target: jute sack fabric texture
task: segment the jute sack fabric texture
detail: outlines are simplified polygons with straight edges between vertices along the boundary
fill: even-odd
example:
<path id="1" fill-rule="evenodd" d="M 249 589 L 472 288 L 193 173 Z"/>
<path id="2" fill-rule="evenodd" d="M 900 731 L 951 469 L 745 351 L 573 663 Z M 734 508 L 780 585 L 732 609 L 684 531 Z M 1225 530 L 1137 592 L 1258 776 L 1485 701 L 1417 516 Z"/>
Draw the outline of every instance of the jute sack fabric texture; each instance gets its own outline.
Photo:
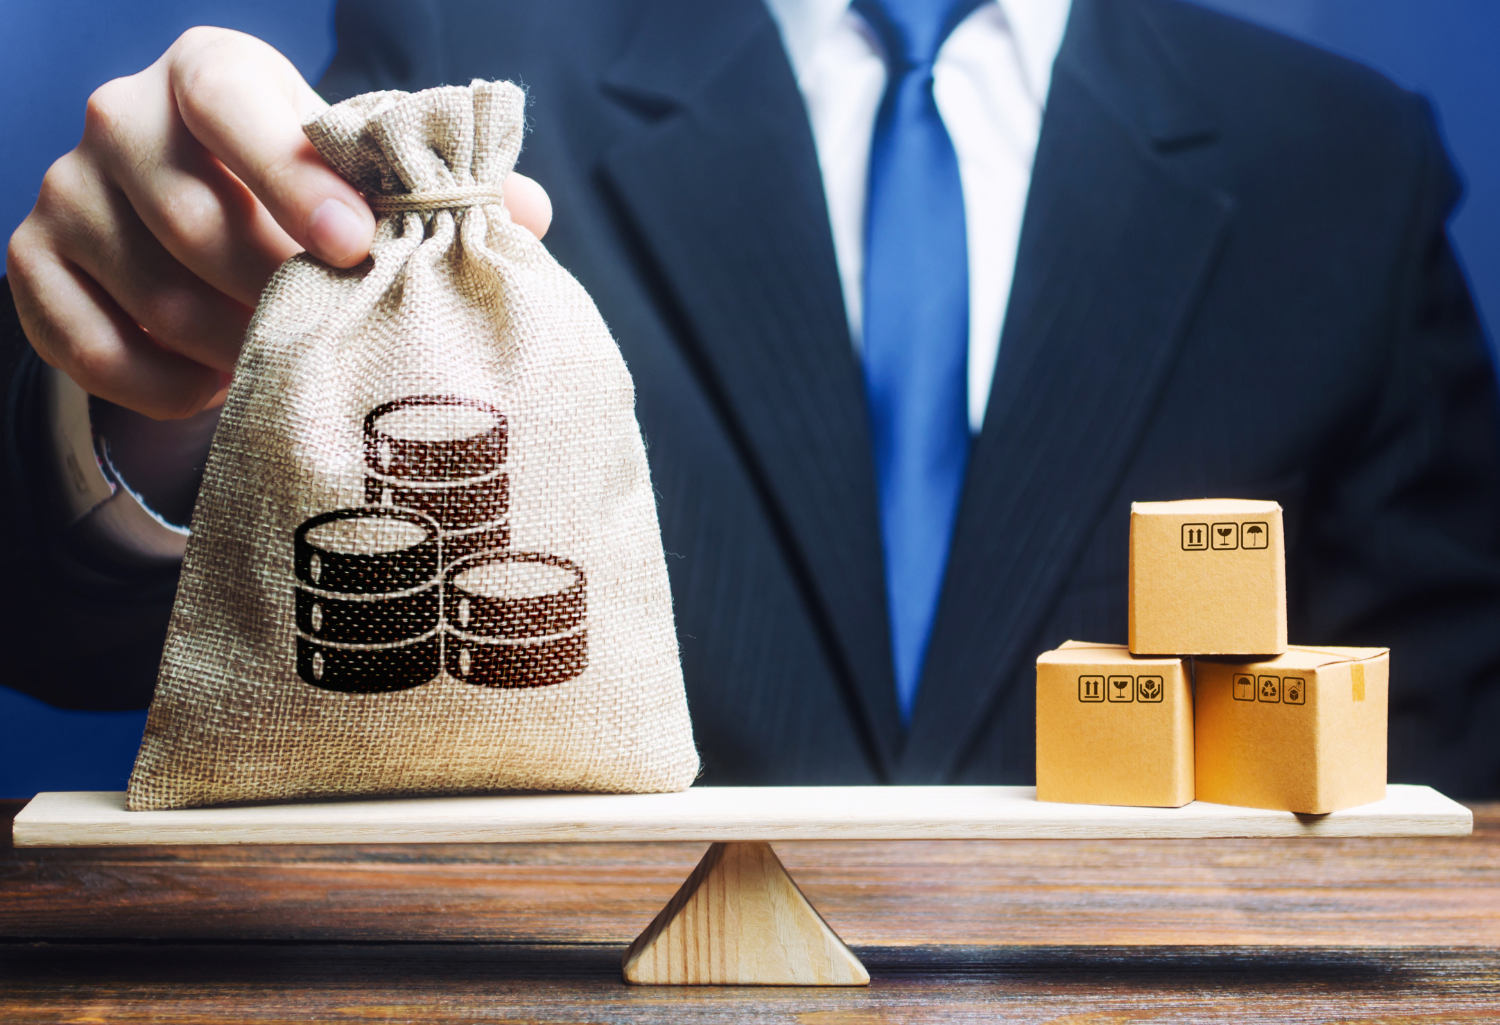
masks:
<path id="1" fill-rule="evenodd" d="M 329 164 L 369 197 L 381 220 L 368 262 L 344 271 L 298 256 L 278 270 L 255 314 L 214 441 L 195 513 L 153 704 L 127 796 L 131 810 L 352 795 L 446 793 L 523 789 L 647 792 L 685 789 L 697 772 L 654 501 L 628 370 L 588 294 L 501 205 L 501 187 L 522 146 L 524 95 L 514 84 L 474 82 L 470 87 L 366 94 L 338 104 L 304 126 Z"/>

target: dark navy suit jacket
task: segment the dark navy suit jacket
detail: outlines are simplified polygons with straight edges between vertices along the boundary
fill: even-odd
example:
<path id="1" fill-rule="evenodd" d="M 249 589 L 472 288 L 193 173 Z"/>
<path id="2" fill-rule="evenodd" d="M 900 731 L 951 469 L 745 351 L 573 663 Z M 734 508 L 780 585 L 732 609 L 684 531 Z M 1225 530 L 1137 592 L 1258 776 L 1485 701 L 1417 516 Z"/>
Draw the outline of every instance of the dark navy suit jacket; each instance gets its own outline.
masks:
<path id="1" fill-rule="evenodd" d="M 329 97 L 507 77 L 529 87 L 532 130 L 519 167 L 548 188 L 556 216 L 546 244 L 593 294 L 632 369 L 659 505 L 692 716 L 709 784 L 1029 782 L 1033 769 L 1033 659 L 1066 638 L 1124 641 L 1129 502 L 1206 496 L 1277 499 L 1286 510 L 1292 642 L 1392 646 L 1392 779 L 1430 782 L 1458 795 L 1500 795 L 1500 431 L 1492 366 L 1443 226 L 1459 192 L 1425 103 L 1361 67 L 1175 0 L 1076 0 L 1050 89 L 988 415 L 974 447 L 931 646 L 909 734 L 898 721 L 885 607 L 872 458 L 860 369 L 849 339 L 813 137 L 775 26 L 760 0 L 349 0 L 338 8 L 339 52 L 321 87 Z M 172 582 L 77 581 L 97 569 L 62 540 L 37 542 L 70 557 L 73 576 L 43 585 L 100 639 L 75 647 L 70 678 L 7 680 L 62 704 L 145 701 Z M 18 362 L 11 473 L 27 477 L 27 359 Z M 49 536 L 35 504 L 10 510 L 25 536 Z M 12 571 L 42 579 L 35 554 L 15 553 Z"/>

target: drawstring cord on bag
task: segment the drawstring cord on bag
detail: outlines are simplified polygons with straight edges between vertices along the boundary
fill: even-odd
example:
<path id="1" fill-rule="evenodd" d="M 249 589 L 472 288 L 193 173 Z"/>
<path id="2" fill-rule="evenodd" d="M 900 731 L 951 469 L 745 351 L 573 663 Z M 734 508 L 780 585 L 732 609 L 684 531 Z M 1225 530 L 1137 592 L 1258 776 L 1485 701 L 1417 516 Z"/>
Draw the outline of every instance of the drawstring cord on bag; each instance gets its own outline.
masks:
<path id="1" fill-rule="evenodd" d="M 497 189 L 490 187 L 457 187 L 400 195 L 384 195 L 368 196 L 367 200 L 372 210 L 378 214 L 402 212 L 424 212 L 503 203 L 503 194 Z"/>

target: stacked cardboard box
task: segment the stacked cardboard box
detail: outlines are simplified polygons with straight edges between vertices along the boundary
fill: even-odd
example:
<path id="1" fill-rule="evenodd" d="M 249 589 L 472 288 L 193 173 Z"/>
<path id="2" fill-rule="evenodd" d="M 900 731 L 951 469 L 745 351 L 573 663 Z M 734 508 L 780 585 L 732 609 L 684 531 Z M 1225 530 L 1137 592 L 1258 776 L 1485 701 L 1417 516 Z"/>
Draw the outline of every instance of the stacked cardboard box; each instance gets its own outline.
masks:
<path id="1" fill-rule="evenodd" d="M 1321 814 L 1382 799 L 1385 791 L 1388 650 L 1288 645 L 1282 509 L 1275 502 L 1201 500 L 1134 504 L 1131 519 L 1128 646 L 1069 643 L 1040 657 L 1037 664 L 1037 787 L 1039 800 L 1120 805 L 1179 806 L 1193 800 Z"/>

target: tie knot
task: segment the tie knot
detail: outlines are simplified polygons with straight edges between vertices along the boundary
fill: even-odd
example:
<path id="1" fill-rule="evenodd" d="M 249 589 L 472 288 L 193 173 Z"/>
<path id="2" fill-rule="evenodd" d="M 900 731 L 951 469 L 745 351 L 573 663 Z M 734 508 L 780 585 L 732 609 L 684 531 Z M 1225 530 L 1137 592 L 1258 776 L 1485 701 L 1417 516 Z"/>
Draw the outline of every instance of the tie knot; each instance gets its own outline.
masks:
<path id="1" fill-rule="evenodd" d="M 866 20 L 885 48 L 890 72 L 893 76 L 932 65 L 944 41 L 964 18 L 986 0 L 853 0 L 851 7 Z"/>

